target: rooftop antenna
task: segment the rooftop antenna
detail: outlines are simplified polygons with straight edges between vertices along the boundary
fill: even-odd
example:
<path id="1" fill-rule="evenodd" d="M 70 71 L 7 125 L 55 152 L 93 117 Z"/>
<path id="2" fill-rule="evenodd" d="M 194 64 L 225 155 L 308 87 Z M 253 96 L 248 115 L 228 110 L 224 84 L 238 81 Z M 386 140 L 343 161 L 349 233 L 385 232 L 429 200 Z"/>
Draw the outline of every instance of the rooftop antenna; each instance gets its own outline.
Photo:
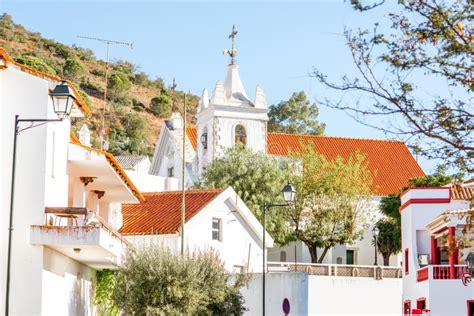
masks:
<path id="1" fill-rule="evenodd" d="M 99 138 L 101 149 L 107 150 L 109 145 L 105 138 L 106 131 L 105 130 L 105 113 L 107 105 L 107 101 L 108 79 L 108 71 L 109 57 L 110 45 L 122 45 L 127 46 L 133 49 L 133 43 L 118 41 L 111 40 L 99 38 L 86 36 L 77 36 L 78 38 L 91 40 L 100 42 L 105 43 L 107 48 L 105 69 L 105 81 L 104 100 L 104 104 L 102 113 L 101 124 L 99 131 Z"/>
<path id="2" fill-rule="evenodd" d="M 227 37 L 232 40 L 232 47 L 230 51 L 226 48 L 225 50 L 224 48 L 223 54 L 228 56 L 232 58 L 231 59 L 230 65 L 234 65 L 235 63 L 235 56 L 237 55 L 237 51 L 235 48 L 235 38 L 238 33 L 235 28 L 235 25 L 233 25 L 231 34 Z"/>

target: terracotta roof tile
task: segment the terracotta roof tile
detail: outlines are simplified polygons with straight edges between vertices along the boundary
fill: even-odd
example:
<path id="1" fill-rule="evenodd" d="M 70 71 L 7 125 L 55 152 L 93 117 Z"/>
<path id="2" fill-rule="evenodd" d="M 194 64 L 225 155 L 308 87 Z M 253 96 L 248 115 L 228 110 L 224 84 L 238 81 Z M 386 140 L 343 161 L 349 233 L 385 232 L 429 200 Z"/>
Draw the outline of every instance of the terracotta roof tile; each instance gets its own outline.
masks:
<path id="1" fill-rule="evenodd" d="M 119 232 L 124 235 L 142 235 L 165 234 L 173 234 L 178 232 L 181 224 L 181 213 L 182 191 L 170 191 L 166 192 L 144 193 L 146 201 L 139 204 L 122 204 L 123 225 Z M 192 218 L 225 189 L 208 189 L 204 190 L 186 190 L 185 201 L 186 206 L 185 221 L 187 222 Z"/>
<path id="2" fill-rule="evenodd" d="M 403 142 L 371 139 L 364 139 L 307 135 L 272 133 L 268 133 L 267 138 L 267 150 L 268 154 L 278 156 L 286 156 L 292 153 L 301 153 L 306 143 L 311 142 L 314 144 L 316 151 L 322 154 L 328 159 L 333 159 L 339 156 L 346 158 L 351 154 L 358 151 L 365 155 L 371 172 L 374 177 L 374 182 L 372 188 L 372 192 L 377 195 L 387 195 L 393 193 L 398 193 L 400 189 L 408 185 L 408 180 L 411 178 L 422 177 L 426 175 L 411 154 L 406 146 Z M 197 133 L 195 128 L 188 128 L 187 133 L 194 147 L 196 149 Z"/>
<path id="3" fill-rule="evenodd" d="M 198 129 L 190 127 L 192 128 L 186 128 L 186 133 L 194 150 L 196 150 L 197 146 L 197 130 Z"/>

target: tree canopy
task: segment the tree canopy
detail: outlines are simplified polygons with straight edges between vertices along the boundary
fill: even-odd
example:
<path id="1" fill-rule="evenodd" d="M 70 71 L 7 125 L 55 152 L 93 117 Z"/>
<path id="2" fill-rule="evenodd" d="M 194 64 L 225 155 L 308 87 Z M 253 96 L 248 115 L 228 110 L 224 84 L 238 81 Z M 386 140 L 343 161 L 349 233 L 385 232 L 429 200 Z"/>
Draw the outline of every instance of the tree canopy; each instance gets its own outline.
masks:
<path id="1" fill-rule="evenodd" d="M 269 157 L 263 153 L 256 153 L 240 144 L 236 146 L 227 150 L 224 156 L 211 162 L 211 163 L 203 174 L 202 181 L 195 186 L 210 188 L 224 188 L 231 186 L 243 200 L 257 218 L 261 220 L 262 214 L 262 208 L 264 203 L 271 204 L 281 202 L 281 191 L 287 179 L 285 171 L 279 168 L 279 161 L 275 158 Z M 285 220 L 282 215 L 282 211 L 277 208 L 268 213 L 268 219 L 266 228 L 277 242 L 283 243 L 286 237 Z"/>
<path id="2" fill-rule="evenodd" d="M 316 103 L 311 103 L 304 92 L 302 91 L 293 93 L 289 99 L 285 101 L 281 101 L 279 104 L 270 106 L 268 116 L 269 114 L 268 130 L 271 132 L 275 132 L 299 134 L 322 135 L 325 129 L 325 124 L 318 121 L 319 110 Z"/>
<path id="3" fill-rule="evenodd" d="M 470 27 L 472 16 L 472 2 L 467 0 L 451 1 L 452 0 L 420 1 L 400 0 L 393 11 L 388 14 L 389 29 L 381 31 L 381 27 L 377 22 L 371 31 L 362 29 L 345 31 L 346 42 L 354 62 L 357 75 L 351 77 L 346 75 L 339 81 L 334 81 L 316 68 L 313 75 L 325 86 L 340 92 L 347 93 L 352 96 L 341 101 L 341 95 L 335 95 L 322 103 L 330 107 L 346 111 L 360 122 L 409 141 L 414 146 L 421 142 L 421 153 L 430 158 L 438 158 L 465 171 L 473 171 L 474 136 L 474 120 L 469 95 L 474 88 L 472 77 L 472 33 Z M 362 0 L 350 0 L 354 8 L 361 11 L 382 9 L 384 0 L 372 4 Z"/>
<path id="4" fill-rule="evenodd" d="M 353 243 L 361 237 L 375 211 L 370 202 L 370 186 L 372 182 L 372 177 L 366 163 L 365 158 L 362 154 L 356 153 L 345 159 L 338 157 L 333 160 L 328 160 L 322 155 L 314 151 L 314 146 L 308 145 L 301 156 L 294 156 L 295 161 L 300 161 L 300 171 L 292 177 L 292 182 L 296 184 L 297 198 L 294 207 L 289 209 L 288 214 L 290 225 L 294 230 L 295 237 L 303 242 L 308 248 L 313 263 L 321 263 L 329 249 L 339 244 Z M 322 248 L 323 252 L 318 255 L 318 248 Z"/>

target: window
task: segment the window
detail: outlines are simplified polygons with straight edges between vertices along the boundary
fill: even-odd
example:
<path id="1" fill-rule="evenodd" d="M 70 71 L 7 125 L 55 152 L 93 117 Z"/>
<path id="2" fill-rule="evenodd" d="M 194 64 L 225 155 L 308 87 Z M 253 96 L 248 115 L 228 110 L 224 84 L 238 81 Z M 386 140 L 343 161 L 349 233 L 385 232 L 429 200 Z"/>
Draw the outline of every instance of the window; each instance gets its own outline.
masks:
<path id="1" fill-rule="evenodd" d="M 222 241 L 222 220 L 217 218 L 213 218 L 212 221 L 212 240 Z"/>
<path id="2" fill-rule="evenodd" d="M 417 301 L 417 309 L 422 310 L 426 310 L 426 298 L 419 298 Z"/>
<path id="3" fill-rule="evenodd" d="M 201 136 L 201 144 L 203 145 L 203 149 L 207 149 L 208 147 L 208 134 L 206 129 Z"/>
<path id="4" fill-rule="evenodd" d="M 403 315 L 411 315 L 411 302 L 410 300 L 406 300 L 404 303 L 403 308 Z"/>
<path id="5" fill-rule="evenodd" d="M 405 274 L 408 275 L 409 273 L 409 252 L 408 248 L 406 249 L 405 250 L 404 262 L 405 270 Z"/>
<path id="6" fill-rule="evenodd" d="M 244 145 L 246 145 L 246 132 L 244 126 L 239 124 L 235 128 L 235 144 L 239 143 L 239 142 L 243 144 Z"/>
<path id="7" fill-rule="evenodd" d="M 169 170 L 168 171 L 167 173 L 168 177 L 173 177 L 174 175 L 174 169 L 175 168 L 171 167 L 167 169 Z"/>
<path id="8" fill-rule="evenodd" d="M 287 260 L 287 255 L 285 251 L 281 251 L 280 254 L 280 262 L 286 262 Z"/>
<path id="9" fill-rule="evenodd" d="M 352 264 L 350 265 L 354 264 L 354 250 L 346 250 L 346 264 Z"/>
<path id="10" fill-rule="evenodd" d="M 467 303 L 468 312 L 468 316 L 474 316 L 474 300 L 468 300 Z"/>

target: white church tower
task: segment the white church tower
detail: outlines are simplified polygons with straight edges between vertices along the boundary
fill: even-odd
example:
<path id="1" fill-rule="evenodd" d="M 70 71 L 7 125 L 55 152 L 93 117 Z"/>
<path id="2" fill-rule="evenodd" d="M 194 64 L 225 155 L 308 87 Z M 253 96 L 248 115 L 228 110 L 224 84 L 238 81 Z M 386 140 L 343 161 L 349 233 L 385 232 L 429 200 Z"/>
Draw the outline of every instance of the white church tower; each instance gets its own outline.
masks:
<path id="1" fill-rule="evenodd" d="M 232 38 L 232 50 L 224 50 L 224 54 L 229 55 L 231 59 L 227 70 L 227 74 L 224 83 L 217 81 L 211 98 L 209 99 L 207 88 L 203 90 L 196 116 L 197 120 L 197 145 L 198 173 L 201 174 L 213 159 L 222 157 L 227 149 L 232 147 L 239 142 L 252 150 L 266 152 L 266 138 L 268 115 L 268 109 L 265 95 L 262 89 L 257 85 L 255 100 L 250 100 L 239 77 L 238 66 L 235 62 L 236 50 L 233 45 L 237 33 L 234 26 L 230 38 Z"/>

